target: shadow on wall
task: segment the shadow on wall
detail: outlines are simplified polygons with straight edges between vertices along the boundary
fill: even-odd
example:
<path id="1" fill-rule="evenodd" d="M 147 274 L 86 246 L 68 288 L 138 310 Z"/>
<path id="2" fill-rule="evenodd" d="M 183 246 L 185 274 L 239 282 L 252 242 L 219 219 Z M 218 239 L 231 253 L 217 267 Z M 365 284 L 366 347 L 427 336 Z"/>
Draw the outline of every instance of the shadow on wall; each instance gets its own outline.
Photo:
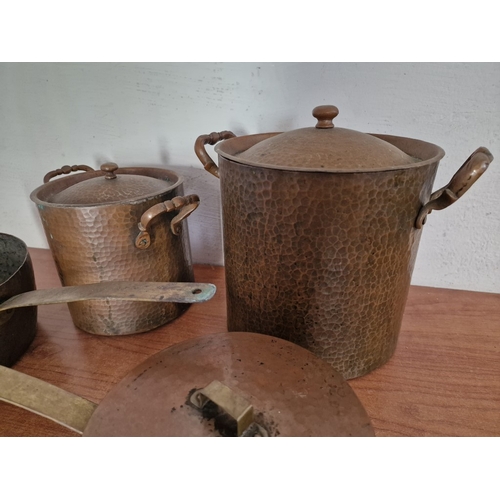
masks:
<path id="1" fill-rule="evenodd" d="M 126 163 L 120 162 L 119 167 L 138 167 L 161 168 L 173 171 L 184 179 L 184 195 L 197 194 L 200 198 L 200 205 L 187 219 L 188 223 L 192 257 L 194 263 L 202 264 L 223 265 L 221 213 L 219 180 L 201 168 L 189 167 L 182 167 L 166 164 L 152 164 Z"/>

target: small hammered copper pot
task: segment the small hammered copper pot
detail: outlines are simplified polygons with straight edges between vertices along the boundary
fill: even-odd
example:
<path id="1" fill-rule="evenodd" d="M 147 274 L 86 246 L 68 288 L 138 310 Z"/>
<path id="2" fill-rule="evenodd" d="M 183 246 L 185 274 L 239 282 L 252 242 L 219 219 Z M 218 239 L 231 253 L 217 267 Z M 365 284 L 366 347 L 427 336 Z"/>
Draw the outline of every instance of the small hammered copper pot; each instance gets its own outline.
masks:
<path id="1" fill-rule="evenodd" d="M 205 335 L 179 343 L 154 355 L 134 369 L 106 395 L 102 402 L 98 405 L 39 380 L 8 368 L 0 367 L 0 399 L 47 417 L 85 436 L 219 436 L 264 437 L 287 436 L 373 436 L 374 432 L 367 413 L 353 391 L 341 375 L 325 362 L 306 350 L 292 343 L 268 336 L 242 332 Z"/>
<path id="2" fill-rule="evenodd" d="M 188 234 L 185 218 L 199 206 L 198 195 L 183 196 L 183 179 L 169 170 L 143 167 L 119 168 L 115 163 L 105 163 L 98 172 L 85 165 L 67 166 L 47 174 L 44 179 L 44 184 L 31 193 L 31 199 L 36 203 L 61 282 L 64 286 L 89 284 L 110 281 L 193 282 L 193 274 Z M 104 335 L 121 335 L 147 331 L 173 320 L 187 308 L 188 304 L 116 301 L 112 300 L 93 300 L 68 304 L 74 324 L 86 332 Z M 85 172 L 51 181 L 55 176 L 79 170 Z"/>
<path id="3" fill-rule="evenodd" d="M 195 152 L 207 170 L 221 179 L 221 189 L 227 294 L 228 329 L 235 331 L 254 331 L 290 340 L 310 350 L 327 361 L 346 378 L 358 377 L 384 364 L 392 355 L 396 346 L 423 224 L 431 210 L 442 210 L 462 196 L 487 168 L 493 157 L 486 148 L 480 148 L 471 155 L 446 186 L 432 194 L 432 187 L 438 165 L 445 152 L 436 145 L 410 138 L 362 133 L 333 126 L 333 120 L 339 112 L 334 106 L 318 106 L 313 112 L 317 126 L 284 133 L 272 133 L 236 137 L 228 131 L 200 136 L 196 142 Z M 219 156 L 218 167 L 208 155 L 204 144 L 213 145 L 223 140 L 215 149 Z"/>

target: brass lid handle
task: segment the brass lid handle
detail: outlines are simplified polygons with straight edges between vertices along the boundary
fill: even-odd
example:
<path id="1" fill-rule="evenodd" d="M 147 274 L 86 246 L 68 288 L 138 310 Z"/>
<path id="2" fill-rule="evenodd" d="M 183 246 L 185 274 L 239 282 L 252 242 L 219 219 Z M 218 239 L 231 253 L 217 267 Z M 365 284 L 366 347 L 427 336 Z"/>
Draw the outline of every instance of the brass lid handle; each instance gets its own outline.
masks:
<path id="1" fill-rule="evenodd" d="M 214 380 L 204 388 L 196 391 L 190 396 L 190 402 L 197 408 L 201 410 L 210 400 L 236 421 L 237 437 L 242 436 L 245 431 L 253 424 L 256 428 L 260 436 L 267 437 L 269 433 L 262 427 L 254 422 L 253 406 L 242 396 L 235 392 L 229 387 L 216 380 Z"/>

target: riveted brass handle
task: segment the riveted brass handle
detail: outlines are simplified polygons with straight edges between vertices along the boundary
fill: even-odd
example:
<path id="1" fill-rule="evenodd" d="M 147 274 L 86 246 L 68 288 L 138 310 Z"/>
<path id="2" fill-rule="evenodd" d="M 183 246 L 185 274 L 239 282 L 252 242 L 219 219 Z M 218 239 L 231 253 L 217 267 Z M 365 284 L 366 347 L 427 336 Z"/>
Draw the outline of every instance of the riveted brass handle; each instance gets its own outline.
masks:
<path id="1" fill-rule="evenodd" d="M 171 230 L 174 235 L 179 235 L 182 229 L 181 222 L 193 212 L 199 206 L 200 200 L 198 195 L 193 194 L 186 196 L 180 196 L 157 204 L 147 210 L 141 217 L 138 227 L 140 232 L 135 241 L 135 246 L 140 249 L 145 249 L 149 247 L 151 243 L 151 237 L 148 231 L 148 227 L 154 219 L 161 214 L 179 210 L 179 214 L 172 219 L 170 226 Z"/>
<path id="2" fill-rule="evenodd" d="M 215 293 L 216 289 L 215 285 L 207 283 L 179 282 L 163 282 L 108 281 L 96 283 L 72 286 L 65 286 L 57 288 L 34 290 L 22 293 L 8 299 L 0 304 L 0 313 L 14 309 L 42 305 L 61 303 L 69 303 L 90 300 L 115 300 L 149 302 L 163 302 L 194 303 L 203 302 L 210 299 Z M 0 325 L 2 317 L 0 314 Z"/>
<path id="3" fill-rule="evenodd" d="M 46 382 L 6 367 L 0 365 L 0 400 L 25 409 L 33 413 L 40 415 L 68 428 L 81 435 L 97 406 L 92 402 L 61 389 Z"/>
<path id="4" fill-rule="evenodd" d="M 237 436 L 242 436 L 245 431 L 253 424 L 260 436 L 268 436 L 267 431 L 262 427 L 254 422 L 253 407 L 244 397 L 236 393 L 229 387 L 216 380 L 214 380 L 204 388 L 196 391 L 190 396 L 190 402 L 197 408 L 201 410 L 209 401 L 213 402 L 233 419 L 236 421 Z"/>
<path id="5" fill-rule="evenodd" d="M 179 282 L 144 282 L 111 281 L 98 283 L 47 289 L 35 290 L 19 294 L 0 303 L 0 326 L 8 321 L 16 309 L 26 307 L 60 303 L 70 303 L 88 300 L 115 300 L 149 302 L 197 303 L 206 301 L 213 297 L 217 288 L 213 285 L 205 283 Z"/>
<path id="6" fill-rule="evenodd" d="M 493 156 L 486 147 L 481 147 L 474 151 L 455 174 L 447 185 L 432 194 L 429 201 L 421 209 L 415 222 L 415 227 L 420 230 L 425 223 L 427 216 L 433 210 L 441 210 L 447 207 L 459 199 L 479 178 L 487 169 L 489 165 L 493 160 Z"/>
<path id="7" fill-rule="evenodd" d="M 52 178 L 62 174 L 66 175 L 72 172 L 81 171 L 94 171 L 94 169 L 86 165 L 72 165 L 74 166 L 65 165 L 59 169 L 49 172 L 44 176 L 43 181 L 45 183 L 49 182 Z"/>
<path id="8" fill-rule="evenodd" d="M 235 137 L 235 134 L 229 131 L 224 131 L 220 132 L 213 132 L 207 135 L 203 135 L 199 136 L 195 143 L 195 153 L 207 171 L 219 179 L 219 168 L 206 152 L 205 145 L 208 144 L 213 146 L 222 140 L 229 139 Z"/>

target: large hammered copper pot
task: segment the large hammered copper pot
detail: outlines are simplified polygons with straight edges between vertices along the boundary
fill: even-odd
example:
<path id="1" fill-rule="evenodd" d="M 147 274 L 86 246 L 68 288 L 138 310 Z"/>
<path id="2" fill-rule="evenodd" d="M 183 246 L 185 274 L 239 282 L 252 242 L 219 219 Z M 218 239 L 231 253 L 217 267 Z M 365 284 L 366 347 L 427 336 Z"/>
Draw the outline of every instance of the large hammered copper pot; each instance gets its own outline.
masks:
<path id="1" fill-rule="evenodd" d="M 44 179 L 45 184 L 33 191 L 30 198 L 36 203 L 61 282 L 64 286 L 89 284 L 110 281 L 193 282 L 193 273 L 187 227 L 182 227 L 184 219 L 198 207 L 199 199 L 197 195 L 183 196 L 182 178 L 169 170 L 143 167 L 119 168 L 115 163 L 105 163 L 98 172 L 85 165 L 67 167 L 48 173 Z M 189 304 L 93 300 L 68 304 L 74 324 L 87 332 L 104 335 L 120 335 L 147 331 L 173 320 L 187 308 Z M 50 181 L 53 177 L 78 170 L 86 172 Z"/>
<path id="2" fill-rule="evenodd" d="M 254 331 L 290 340 L 310 350 L 329 362 L 347 378 L 359 377 L 384 364 L 395 350 L 423 224 L 431 211 L 443 209 L 462 196 L 494 159 L 486 148 L 480 148 L 473 153 L 444 188 L 431 193 L 437 167 L 445 152 L 436 145 L 410 138 L 370 134 L 334 127 L 333 120 L 339 111 L 333 106 L 319 106 L 312 112 L 318 121 L 316 126 L 284 133 L 271 133 L 236 137 L 228 131 L 200 136 L 196 142 L 195 151 L 205 168 L 221 180 L 224 250 L 226 270 L 228 329 L 235 331 Z M 213 145 L 223 140 L 215 149 L 219 156 L 218 168 L 206 153 L 204 144 Z"/>

